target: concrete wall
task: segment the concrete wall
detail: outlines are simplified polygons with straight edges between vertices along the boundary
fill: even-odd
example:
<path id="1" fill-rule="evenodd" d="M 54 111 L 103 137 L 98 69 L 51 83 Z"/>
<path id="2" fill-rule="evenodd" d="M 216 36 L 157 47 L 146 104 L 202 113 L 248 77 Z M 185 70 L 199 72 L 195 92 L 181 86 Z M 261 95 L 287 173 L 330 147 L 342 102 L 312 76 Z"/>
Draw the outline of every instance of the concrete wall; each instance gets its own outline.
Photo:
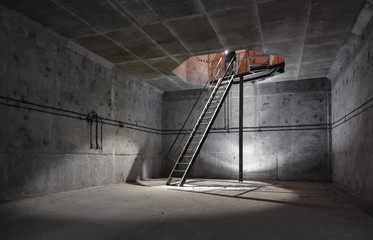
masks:
<path id="1" fill-rule="evenodd" d="M 135 179 L 139 176 L 146 177 L 158 177 L 161 172 L 161 152 L 162 136 L 158 130 L 162 128 L 162 93 L 156 89 L 127 74 L 100 58 L 74 45 L 55 33 L 13 12 L 0 7 L 0 85 L 0 181 L 0 200 L 8 200 L 33 195 L 77 189 L 106 184 L 116 183 Z M 100 116 L 137 125 L 136 130 L 107 125 L 103 125 L 103 151 L 89 150 L 89 129 L 83 115 L 82 120 L 26 109 L 30 108 L 61 113 L 60 110 L 53 111 L 45 106 L 77 112 L 85 114 L 95 110 Z M 42 106 L 26 104 L 27 101 Z"/>
<path id="2" fill-rule="evenodd" d="M 333 181 L 354 192 L 364 200 L 373 203 L 373 119 L 373 20 L 370 20 L 364 32 L 359 36 L 354 36 L 353 44 L 344 47 L 344 55 L 348 58 L 337 76 L 333 81 L 331 94 L 332 98 L 332 117 L 333 123 L 332 138 L 333 160 Z"/>
<path id="3" fill-rule="evenodd" d="M 244 83 L 244 179 L 312 180 L 318 181 L 325 180 L 330 180 L 330 155 L 328 121 L 329 112 L 330 82 L 326 79 L 311 79 L 307 80 L 272 83 L 268 82 L 258 83 Z M 233 85 L 231 90 L 202 148 L 191 173 L 191 177 L 224 178 L 238 178 L 238 85 Z M 165 93 L 163 99 L 163 153 L 167 153 L 177 131 L 181 125 L 198 94 L 197 90 L 190 91 Z M 165 176 L 169 173 L 172 163 L 166 161 L 164 172 Z"/>

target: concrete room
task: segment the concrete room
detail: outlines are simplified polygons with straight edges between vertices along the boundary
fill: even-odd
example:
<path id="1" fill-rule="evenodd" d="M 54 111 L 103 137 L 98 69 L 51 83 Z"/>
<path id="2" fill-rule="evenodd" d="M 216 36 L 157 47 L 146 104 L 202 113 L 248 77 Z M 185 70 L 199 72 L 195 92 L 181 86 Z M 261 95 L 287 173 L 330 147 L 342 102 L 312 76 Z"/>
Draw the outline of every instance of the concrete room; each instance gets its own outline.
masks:
<path id="1" fill-rule="evenodd" d="M 0 239 L 292 239 L 373 239 L 373 120 L 373 69 L 373 0 L 193 0 L 183 1 L 161 0 L 0 0 Z M 283 57 L 285 61 L 283 73 L 229 85 L 200 145 L 183 186 L 165 184 L 175 164 L 168 156 L 176 138 L 188 136 L 194 127 L 185 128 L 184 123 L 200 94 L 209 93 L 202 89 L 205 83 L 218 84 L 207 77 L 194 80 L 198 66 L 191 67 L 190 82 L 175 74 L 175 69 L 191 59 L 200 60 L 200 68 L 209 63 L 201 57 L 227 52 L 246 50 Z"/>

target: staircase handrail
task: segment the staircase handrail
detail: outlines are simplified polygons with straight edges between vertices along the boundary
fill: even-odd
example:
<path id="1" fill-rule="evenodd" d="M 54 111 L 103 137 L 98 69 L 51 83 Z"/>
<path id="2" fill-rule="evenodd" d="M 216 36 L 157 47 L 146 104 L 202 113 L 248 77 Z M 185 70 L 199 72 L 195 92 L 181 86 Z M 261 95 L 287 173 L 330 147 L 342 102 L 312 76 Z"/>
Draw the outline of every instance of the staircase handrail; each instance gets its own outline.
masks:
<path id="1" fill-rule="evenodd" d="M 168 158 L 174 146 L 180 135 L 183 131 L 185 126 L 190 118 L 196 106 L 202 95 L 210 82 L 211 85 L 211 80 L 214 76 L 215 71 L 218 69 L 223 58 L 220 58 L 214 69 L 209 77 L 199 95 L 192 108 L 182 126 L 177 135 L 168 152 L 166 156 L 166 160 Z M 220 69 L 219 70 L 220 72 Z"/>
<path id="2" fill-rule="evenodd" d="M 206 81 L 205 85 L 194 104 L 192 108 L 177 135 L 170 148 L 170 149 L 166 155 L 166 159 L 168 159 L 176 143 L 184 129 L 185 126 L 190 118 L 196 107 L 201 97 L 209 83 L 211 84 L 214 82 L 210 79 L 214 76 L 214 74 L 220 64 L 222 60 L 222 58 L 221 57 L 218 63 L 212 72 L 208 80 L 209 81 Z M 225 69 L 223 76 L 221 79 L 223 80 L 227 75 L 227 73 L 233 63 L 235 59 L 236 58 L 232 58 L 228 65 Z M 179 148 L 181 144 L 181 142 L 180 142 L 177 148 Z M 232 68 L 232 71 L 234 75 L 234 68 Z M 173 162 L 176 162 L 173 160 L 172 158 Z M 219 72 L 221 69 L 220 67 Z M 206 95 L 205 99 L 207 97 Z"/>

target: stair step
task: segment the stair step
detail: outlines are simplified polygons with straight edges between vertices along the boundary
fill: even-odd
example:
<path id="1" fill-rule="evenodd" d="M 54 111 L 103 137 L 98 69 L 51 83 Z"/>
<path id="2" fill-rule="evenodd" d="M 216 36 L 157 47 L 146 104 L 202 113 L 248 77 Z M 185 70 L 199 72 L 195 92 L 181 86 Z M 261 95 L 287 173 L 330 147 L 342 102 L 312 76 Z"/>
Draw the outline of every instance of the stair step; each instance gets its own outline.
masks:
<path id="1" fill-rule="evenodd" d="M 173 174 L 170 176 L 173 178 L 180 178 L 180 180 L 183 176 L 185 174 L 181 172 L 177 172 L 173 171 Z M 174 175 L 175 174 L 177 175 Z"/>
<path id="2" fill-rule="evenodd" d="M 221 93 L 225 91 L 226 90 L 225 86 L 224 88 L 219 89 L 215 92 L 217 93 Z"/>
<path id="3" fill-rule="evenodd" d="M 176 178 L 180 180 L 181 180 L 184 174 L 184 173 L 173 172 L 173 174 L 179 174 L 175 176 L 176 175 L 171 175 L 172 180 L 173 179 Z"/>
<path id="4" fill-rule="evenodd" d="M 220 96 L 224 95 L 225 91 L 217 91 L 215 96 Z"/>
<path id="5" fill-rule="evenodd" d="M 185 172 L 185 170 L 176 170 L 175 168 L 174 172 Z"/>
<path id="6" fill-rule="evenodd" d="M 213 108 L 208 108 L 207 111 L 210 112 L 216 112 L 217 108 L 217 107 Z M 207 115 L 209 116 L 206 116 L 206 120 L 207 119 L 211 120 L 212 116 L 211 115 Z"/>
<path id="7" fill-rule="evenodd" d="M 193 137 L 191 140 L 191 142 L 199 142 L 202 136 L 197 136 L 199 137 Z"/>
<path id="8" fill-rule="evenodd" d="M 208 124 L 200 124 L 200 126 L 198 128 L 199 131 L 204 132 L 205 132 L 206 128 L 207 130 Z M 204 133 L 200 133 L 198 134 L 202 134 Z"/>
<path id="9" fill-rule="evenodd" d="M 179 165 L 189 165 L 191 163 L 176 163 Z"/>
<path id="10" fill-rule="evenodd" d="M 173 180 L 177 181 L 182 179 L 182 177 L 179 177 L 171 176 L 169 181 L 170 185 L 172 183 L 176 183 L 171 181 L 173 181 Z"/>
<path id="11" fill-rule="evenodd" d="M 200 142 L 201 138 L 202 140 L 202 134 L 201 136 L 193 138 L 191 142 Z"/>
<path id="12" fill-rule="evenodd" d="M 198 129 L 202 131 L 205 131 L 209 123 L 200 123 Z"/>
<path id="13" fill-rule="evenodd" d="M 226 80 L 222 82 L 221 82 L 220 86 L 222 86 L 228 84 L 229 84 L 230 80 Z"/>

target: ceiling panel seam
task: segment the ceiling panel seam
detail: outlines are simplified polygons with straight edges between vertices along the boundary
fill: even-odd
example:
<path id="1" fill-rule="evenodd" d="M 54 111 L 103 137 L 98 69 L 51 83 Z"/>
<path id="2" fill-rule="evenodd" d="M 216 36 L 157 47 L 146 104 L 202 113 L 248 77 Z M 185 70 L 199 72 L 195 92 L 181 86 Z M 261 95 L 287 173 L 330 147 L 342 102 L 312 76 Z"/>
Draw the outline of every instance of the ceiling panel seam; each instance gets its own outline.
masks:
<path id="1" fill-rule="evenodd" d="M 125 6 L 121 5 L 118 1 L 119 0 L 115 0 L 115 3 L 121 7 L 121 8 L 125 9 L 126 14 L 130 15 L 129 16 L 125 15 L 133 24 L 135 22 L 139 24 L 139 23 L 133 14 L 127 10 Z M 115 6 L 114 5 L 116 5 L 109 0 L 107 1 L 112 4 L 112 6 L 113 6 L 118 9 L 118 10 L 121 14 L 121 10 L 119 9 Z"/>
<path id="2" fill-rule="evenodd" d="M 117 11 L 125 17 L 129 19 L 139 31 L 141 31 L 148 39 L 149 40 L 159 47 L 166 55 L 176 62 L 179 63 L 179 61 L 170 54 L 162 47 L 152 38 L 141 28 L 140 29 L 139 25 L 126 16 L 126 14 L 124 14 L 122 10 L 120 10 L 113 2 L 112 4 L 112 0 L 107 0 Z M 130 14 L 127 11 L 125 12 L 128 14 Z M 146 61 L 145 59 L 144 61 Z"/>
<path id="3" fill-rule="evenodd" d="M 179 40 L 177 36 L 174 31 L 170 28 L 166 22 L 168 21 L 164 21 L 160 20 L 160 21 L 170 32 L 178 41 L 185 49 L 190 54 L 188 55 L 193 55 L 183 42 Z M 160 19 L 161 19 L 151 7 L 147 2 L 147 0 L 143 0 L 144 3 L 155 15 L 156 16 Z"/>
<path id="4" fill-rule="evenodd" d="M 261 22 L 260 20 L 258 7 L 257 0 L 255 0 L 255 11 L 257 16 L 258 22 L 258 28 L 260 36 L 262 47 L 264 53 L 267 53 L 267 50 L 265 48 L 263 37 L 261 26 Z"/>
<path id="5" fill-rule="evenodd" d="M 205 8 L 202 2 L 200 1 L 202 0 L 198 0 L 199 4 L 200 2 L 201 8 L 203 12 L 206 16 L 208 20 L 208 21 L 215 33 L 220 43 L 223 47 L 225 50 L 226 48 L 226 47 L 222 40 L 221 39 L 217 31 L 216 30 L 216 29 L 209 16 L 205 9 Z"/>
<path id="6" fill-rule="evenodd" d="M 112 42 L 119 47 L 126 51 L 133 56 L 158 73 L 171 81 L 173 81 L 170 79 L 165 75 L 161 72 L 159 71 L 151 65 L 146 62 L 142 59 L 130 51 L 126 48 L 122 46 L 118 43 L 112 39 L 108 37 L 99 31 L 83 19 L 82 19 L 72 12 L 66 8 L 56 1 L 54 0 L 50 0 L 66 11 L 83 22 L 99 35 L 107 39 Z"/>
<path id="7" fill-rule="evenodd" d="M 301 45 L 301 50 L 299 62 L 298 73 L 295 75 L 297 75 L 297 79 L 295 80 L 299 79 L 300 70 L 303 56 L 305 42 L 306 40 L 307 31 L 309 22 L 310 12 L 311 14 L 311 9 L 312 5 L 311 0 L 309 0 L 309 5 L 308 10 L 306 23 L 303 37 L 303 41 Z"/>

